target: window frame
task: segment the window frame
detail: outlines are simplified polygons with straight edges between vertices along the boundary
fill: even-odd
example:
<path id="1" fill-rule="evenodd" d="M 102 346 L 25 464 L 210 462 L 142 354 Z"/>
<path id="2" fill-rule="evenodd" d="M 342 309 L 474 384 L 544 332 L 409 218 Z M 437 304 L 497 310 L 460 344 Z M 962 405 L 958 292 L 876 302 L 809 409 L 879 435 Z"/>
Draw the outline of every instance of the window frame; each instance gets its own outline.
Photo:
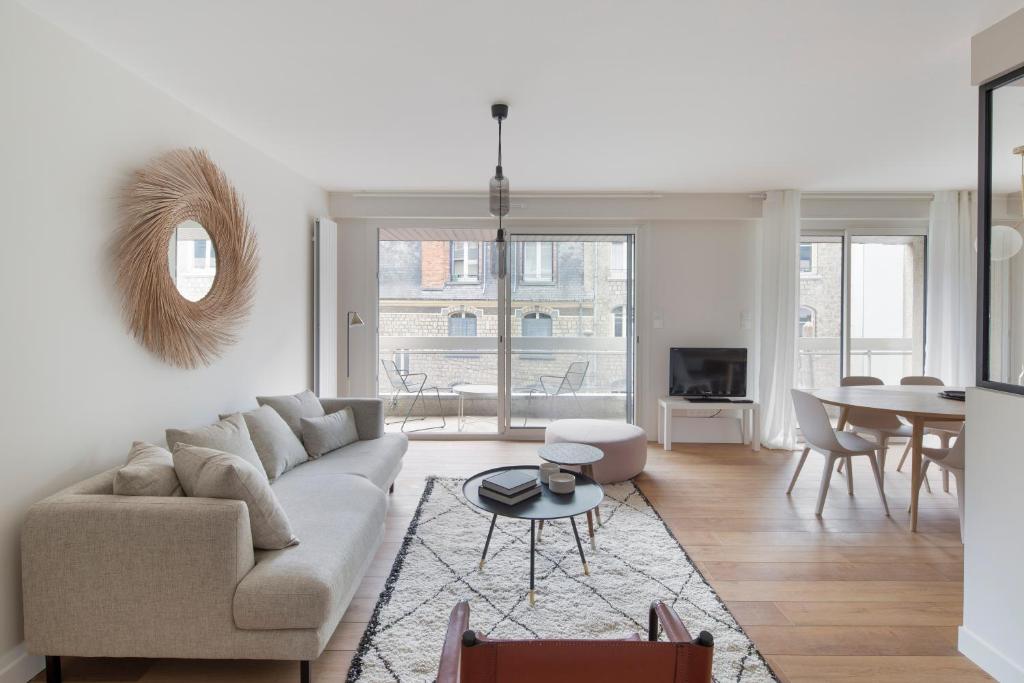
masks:
<path id="1" fill-rule="evenodd" d="M 517 251 L 518 279 L 521 284 L 531 286 L 537 286 L 554 285 L 557 280 L 556 275 L 557 255 L 557 242 L 547 241 L 525 241 L 517 243 Z M 547 244 L 549 248 L 547 256 L 550 262 L 550 275 L 546 278 L 541 277 L 537 278 L 531 277 L 527 271 L 527 250 L 535 244 L 538 250 Z"/>
<path id="2" fill-rule="evenodd" d="M 483 250 L 481 241 L 450 241 L 449 258 L 449 283 L 457 285 L 479 285 L 482 281 L 482 258 Z M 475 274 L 470 274 L 470 263 L 474 262 L 469 258 L 470 250 L 474 245 L 476 251 L 475 266 Z M 460 269 L 464 274 L 459 278 L 455 273 Z M 460 259 L 459 249 L 464 250 Z M 459 263 L 463 264 L 461 268 L 456 267 Z"/>

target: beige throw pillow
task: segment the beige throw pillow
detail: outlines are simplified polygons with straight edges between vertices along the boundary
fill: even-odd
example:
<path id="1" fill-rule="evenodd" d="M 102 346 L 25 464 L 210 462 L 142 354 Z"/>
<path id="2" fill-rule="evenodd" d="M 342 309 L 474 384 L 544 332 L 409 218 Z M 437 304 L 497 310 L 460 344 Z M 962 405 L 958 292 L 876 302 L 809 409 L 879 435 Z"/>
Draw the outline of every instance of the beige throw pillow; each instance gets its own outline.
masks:
<path id="1" fill-rule="evenodd" d="M 262 549 L 279 549 L 298 543 L 286 514 L 277 499 L 264 473 L 236 455 L 208 448 L 196 447 L 178 443 L 173 452 L 174 467 L 186 496 L 239 500 L 247 504 L 254 547 Z"/>
<path id="2" fill-rule="evenodd" d="M 234 414 L 211 425 L 190 430 L 166 429 L 166 438 L 168 446 L 172 451 L 178 443 L 227 452 L 240 457 L 266 476 L 265 470 L 251 438 L 244 418 L 239 414 Z"/>
<path id="3" fill-rule="evenodd" d="M 303 445 L 277 411 L 268 405 L 241 414 L 245 422 L 256 451 L 269 479 L 273 481 L 287 471 L 308 460 L 308 456 Z M 229 417 L 222 415 L 221 420 Z"/>
<path id="4" fill-rule="evenodd" d="M 172 454 L 162 447 L 144 442 L 134 442 L 129 453 L 129 462 L 115 473 L 112 492 L 116 495 L 135 496 L 182 496 L 183 492 L 173 466 Z"/>
<path id="5" fill-rule="evenodd" d="M 343 447 L 360 439 L 356 429 L 354 416 L 351 408 L 347 407 L 342 410 L 327 415 L 323 417 L 301 419 L 303 441 L 306 451 L 310 458 L 317 458 L 325 453 Z"/>
<path id="6" fill-rule="evenodd" d="M 292 430 L 297 437 L 302 438 L 301 418 L 323 417 L 325 413 L 319 400 L 313 392 L 307 390 L 295 395 L 277 396 L 259 396 L 255 399 L 260 406 L 267 405 L 276 410 Z"/>

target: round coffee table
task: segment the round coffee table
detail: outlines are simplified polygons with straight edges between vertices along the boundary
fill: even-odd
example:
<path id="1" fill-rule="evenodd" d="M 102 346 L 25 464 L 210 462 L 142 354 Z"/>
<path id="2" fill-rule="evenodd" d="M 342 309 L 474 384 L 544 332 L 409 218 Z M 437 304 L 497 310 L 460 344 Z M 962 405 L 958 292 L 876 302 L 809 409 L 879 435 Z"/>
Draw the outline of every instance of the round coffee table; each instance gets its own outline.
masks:
<path id="1" fill-rule="evenodd" d="M 538 450 L 539 457 L 545 461 L 564 466 L 579 466 L 583 475 L 593 480 L 594 478 L 592 465 L 605 457 L 603 451 L 596 447 L 580 443 L 561 442 L 543 445 Z M 587 511 L 588 532 L 592 548 L 596 550 L 595 533 L 593 519 L 594 514 L 597 518 L 598 524 L 601 525 L 600 508 L 595 506 L 593 512 Z M 543 524 L 542 520 L 540 527 L 542 530 Z"/>
<path id="2" fill-rule="evenodd" d="M 517 519 L 530 520 L 530 578 L 529 599 L 531 606 L 535 603 L 534 569 L 535 561 L 536 526 L 538 521 L 569 518 L 585 574 L 589 576 L 589 567 L 585 557 L 575 521 L 574 516 L 586 513 L 598 506 L 604 496 L 601 486 L 585 475 L 573 473 L 576 477 L 576 485 L 574 493 L 564 494 L 553 493 L 544 483 L 540 494 L 515 505 L 509 505 L 479 495 L 478 491 L 484 478 L 509 470 L 540 470 L 537 466 L 522 465 L 496 468 L 481 472 L 466 480 L 463 486 L 463 494 L 469 503 L 491 514 L 492 518 L 479 565 L 483 569 L 497 517 L 501 516 Z"/>

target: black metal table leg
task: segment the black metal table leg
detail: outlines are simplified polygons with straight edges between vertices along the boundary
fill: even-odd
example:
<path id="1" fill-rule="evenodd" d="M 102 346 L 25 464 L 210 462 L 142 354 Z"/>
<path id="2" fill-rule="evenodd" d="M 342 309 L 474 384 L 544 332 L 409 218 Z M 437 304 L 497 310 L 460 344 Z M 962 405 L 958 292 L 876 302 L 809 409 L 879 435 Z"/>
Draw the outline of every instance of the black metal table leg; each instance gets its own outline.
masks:
<path id="1" fill-rule="evenodd" d="M 530 578 L 529 601 L 531 606 L 535 606 L 535 589 L 534 585 L 535 563 L 535 532 L 536 524 L 535 520 L 531 520 L 530 539 Z"/>
<path id="2" fill-rule="evenodd" d="M 581 541 L 578 532 L 577 526 L 573 517 L 569 517 L 579 553 L 584 569 L 584 574 L 589 576 L 589 567 L 584 555 Z"/>
<path id="3" fill-rule="evenodd" d="M 479 564 L 480 569 L 483 569 L 487 553 L 495 525 L 497 516 L 496 514 L 492 515 L 492 519 L 481 558 Z"/>

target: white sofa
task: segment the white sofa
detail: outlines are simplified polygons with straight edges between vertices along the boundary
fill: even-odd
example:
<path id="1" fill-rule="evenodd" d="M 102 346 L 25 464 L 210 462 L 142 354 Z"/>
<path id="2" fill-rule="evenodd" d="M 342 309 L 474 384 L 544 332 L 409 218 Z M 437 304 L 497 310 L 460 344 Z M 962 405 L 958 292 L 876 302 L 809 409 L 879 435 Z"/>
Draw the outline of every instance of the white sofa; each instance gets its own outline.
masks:
<path id="1" fill-rule="evenodd" d="M 321 399 L 325 412 L 352 407 L 361 440 L 291 469 L 271 484 L 301 543 L 274 551 L 254 550 L 244 501 L 182 497 L 113 496 L 114 469 L 87 479 L 31 507 L 22 534 L 23 587 L 26 646 L 30 652 L 47 656 L 48 681 L 60 681 L 60 656 L 166 658 L 299 659 L 301 680 L 309 681 L 309 662 L 318 657 L 331 637 L 383 539 L 387 500 L 408 445 L 405 435 L 384 433 L 384 406 L 379 399 Z"/>

